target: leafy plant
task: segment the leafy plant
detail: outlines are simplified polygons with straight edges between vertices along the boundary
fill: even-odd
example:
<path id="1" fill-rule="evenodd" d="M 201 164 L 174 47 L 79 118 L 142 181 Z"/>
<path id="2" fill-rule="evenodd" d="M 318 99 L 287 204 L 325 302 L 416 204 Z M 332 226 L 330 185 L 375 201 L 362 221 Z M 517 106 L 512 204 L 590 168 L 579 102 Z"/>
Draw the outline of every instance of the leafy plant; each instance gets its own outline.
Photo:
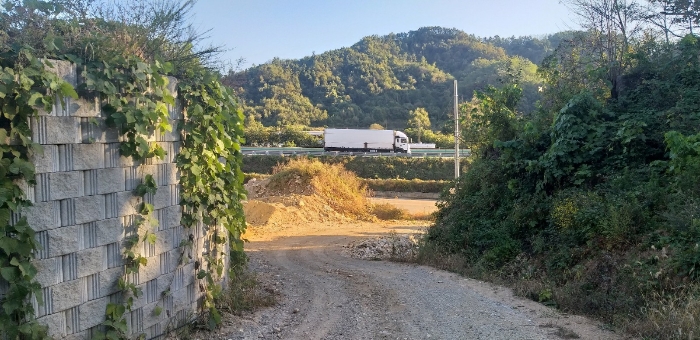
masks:
<path id="1" fill-rule="evenodd" d="M 31 118 L 36 116 L 38 109 L 50 111 L 56 96 L 66 96 L 77 97 L 73 87 L 48 70 L 53 66 L 50 61 L 37 59 L 28 49 L 0 51 L 0 167 L 0 276 L 8 285 L 7 291 L 1 302 L 3 307 L 0 311 L 0 332 L 9 339 L 23 338 L 30 339 L 40 339 L 46 337 L 46 328 L 35 322 L 34 310 L 29 300 L 34 295 L 42 305 L 40 285 L 36 281 L 37 270 L 31 262 L 39 247 L 35 239 L 35 234 L 24 218 L 12 222 L 12 216 L 21 214 L 22 209 L 31 205 L 27 199 L 23 188 L 24 184 L 34 184 L 34 166 L 30 160 L 31 156 L 42 151 L 39 145 L 32 141 L 29 123 Z"/>

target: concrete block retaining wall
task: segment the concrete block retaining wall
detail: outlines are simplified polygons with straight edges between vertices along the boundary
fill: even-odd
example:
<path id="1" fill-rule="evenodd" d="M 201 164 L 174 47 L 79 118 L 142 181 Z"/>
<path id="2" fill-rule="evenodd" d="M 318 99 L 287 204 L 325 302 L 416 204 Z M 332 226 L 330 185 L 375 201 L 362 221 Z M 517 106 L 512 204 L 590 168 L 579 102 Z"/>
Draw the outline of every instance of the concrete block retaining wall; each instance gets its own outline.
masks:
<path id="1" fill-rule="evenodd" d="M 25 191 L 35 205 L 22 212 L 34 230 L 41 246 L 35 263 L 39 271 L 37 278 L 42 287 L 44 305 L 34 304 L 39 322 L 49 326 L 50 335 L 57 338 L 91 338 L 104 318 L 107 303 L 123 301 L 117 287 L 118 280 L 124 275 L 122 240 L 135 232 L 134 222 L 141 199 L 132 192 L 147 174 L 152 174 L 158 185 L 157 193 L 144 198 L 155 207 L 154 217 L 160 222 L 153 230 L 157 236 L 156 244 L 143 243 L 137 247 L 148 260 L 147 265 L 129 279 L 142 289 L 143 295 L 135 300 L 133 308 L 126 318 L 132 334 L 145 333 L 147 338 L 154 338 L 175 327 L 192 316 L 202 296 L 195 277 L 194 261 L 201 260 L 207 238 L 213 230 L 202 226 L 187 231 L 180 224 L 182 211 L 179 205 L 179 178 L 174 159 L 180 148 L 180 135 L 176 132 L 151 137 L 151 142 L 160 144 L 167 152 L 165 160 L 151 159 L 141 164 L 119 154 L 120 135 L 116 129 L 107 129 L 98 98 L 68 99 L 64 108 L 58 100 L 51 112 L 42 112 L 31 120 L 33 140 L 43 146 L 44 152 L 32 158 L 36 166 L 36 185 Z M 67 62 L 55 61 L 55 72 L 76 87 L 78 78 L 75 67 Z M 195 246 L 184 255 L 184 263 L 180 263 L 182 249 L 177 247 L 192 234 Z M 174 128 L 183 117 L 181 109 L 170 107 L 170 118 Z M 163 310 L 158 316 L 154 311 L 159 307 Z"/>

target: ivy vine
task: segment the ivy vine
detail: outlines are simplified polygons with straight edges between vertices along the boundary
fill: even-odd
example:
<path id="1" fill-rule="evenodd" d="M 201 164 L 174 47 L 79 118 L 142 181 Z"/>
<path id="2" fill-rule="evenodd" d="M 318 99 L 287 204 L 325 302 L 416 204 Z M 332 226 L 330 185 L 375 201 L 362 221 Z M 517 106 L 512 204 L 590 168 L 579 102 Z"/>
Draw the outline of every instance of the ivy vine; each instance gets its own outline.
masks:
<path id="1" fill-rule="evenodd" d="M 211 328 L 222 322 L 213 302 L 222 291 L 218 283 L 224 274 L 225 258 L 232 251 L 242 251 L 241 235 L 245 229 L 241 200 L 245 198 L 240 148 L 243 131 L 243 115 L 231 90 L 221 85 L 217 74 L 204 69 L 188 70 L 178 89 L 186 119 L 180 127 L 184 139 L 176 162 L 181 174 L 181 204 L 183 208 L 182 226 L 191 228 L 200 223 L 206 227 L 224 226 L 225 234 L 215 231 L 208 235 L 208 252 L 200 254 L 206 263 L 195 262 L 196 276 L 205 292 L 204 306 Z M 50 112 L 56 97 L 78 97 L 72 86 L 50 71 L 51 61 L 36 58 L 27 50 L 17 52 L 9 51 L 0 54 L 0 151 L 0 254 L 0 275 L 9 285 L 0 309 L 0 332 L 10 339 L 40 339 L 46 337 L 46 328 L 36 322 L 32 305 L 29 301 L 33 296 L 41 302 L 41 287 L 35 280 L 37 271 L 31 262 L 39 247 L 34 238 L 34 232 L 25 219 L 12 222 L 12 216 L 18 216 L 22 208 L 31 205 L 22 189 L 23 183 L 34 184 L 34 167 L 30 160 L 32 153 L 40 151 L 40 146 L 31 141 L 29 118 L 37 114 L 38 107 Z M 167 89 L 169 72 L 173 69 L 169 63 L 147 63 L 135 58 L 116 57 L 112 60 L 83 64 L 83 83 L 79 90 L 97 93 L 104 102 L 103 110 L 108 114 L 107 123 L 119 129 L 123 138 L 120 147 L 121 155 L 141 161 L 153 157 L 163 158 L 166 154 L 160 145 L 147 141 L 153 134 L 169 132 L 173 129 L 169 121 L 168 105 L 175 106 L 175 98 Z M 156 221 L 152 217 L 153 206 L 144 202 L 140 205 L 137 231 L 125 241 L 124 262 L 125 273 L 118 283 L 125 299 L 122 303 L 110 303 L 106 309 L 107 320 L 103 323 L 104 331 L 98 338 L 119 339 L 127 337 L 128 332 L 125 315 L 142 291 L 127 279 L 148 261 L 133 249 L 141 242 L 155 243 L 155 234 L 148 230 Z M 155 193 L 156 185 L 152 177 L 147 176 L 134 192 L 140 197 Z M 178 246 L 182 249 L 194 246 L 191 237 Z M 181 250 L 180 266 L 186 251 Z M 230 248 L 221 247 L 228 243 Z"/>
<path id="2" fill-rule="evenodd" d="M 181 176 L 180 180 L 183 211 L 182 224 L 188 229 L 200 222 L 205 226 L 223 226 L 226 230 L 227 235 L 213 234 L 209 243 L 213 245 L 209 253 L 203 254 L 207 264 L 197 272 L 197 278 L 204 281 L 202 285 L 206 290 L 204 307 L 208 310 L 210 329 L 222 322 L 214 302 L 221 292 L 216 282 L 223 274 L 223 257 L 230 254 L 217 247 L 229 241 L 230 251 L 243 252 L 243 241 L 240 236 L 246 230 L 242 202 L 246 197 L 243 187 L 242 156 L 240 149 L 243 133 L 243 115 L 231 90 L 219 83 L 218 74 L 202 70 L 180 83 L 179 91 L 185 112 L 185 121 L 182 129 L 184 136 L 182 148 L 176 160 Z"/>
<path id="3" fill-rule="evenodd" d="M 41 305 L 41 285 L 35 281 L 37 270 L 31 262 L 39 247 L 35 239 L 35 234 L 24 217 L 12 223 L 12 216 L 18 216 L 22 209 L 31 205 L 23 189 L 24 183 L 34 184 L 35 168 L 29 157 L 41 150 L 39 145 L 31 141 L 30 117 L 37 115 L 39 107 L 49 112 L 54 102 L 54 96 L 78 98 L 73 87 L 48 70 L 53 67 L 50 61 L 37 58 L 28 49 L 18 50 L 8 50 L 0 54 L 0 229 L 0 275 L 7 284 L 7 290 L 1 301 L 0 316 L 0 333 L 6 339 L 41 339 L 46 337 L 47 329 L 36 322 L 34 310 L 30 300 L 34 296 Z"/>

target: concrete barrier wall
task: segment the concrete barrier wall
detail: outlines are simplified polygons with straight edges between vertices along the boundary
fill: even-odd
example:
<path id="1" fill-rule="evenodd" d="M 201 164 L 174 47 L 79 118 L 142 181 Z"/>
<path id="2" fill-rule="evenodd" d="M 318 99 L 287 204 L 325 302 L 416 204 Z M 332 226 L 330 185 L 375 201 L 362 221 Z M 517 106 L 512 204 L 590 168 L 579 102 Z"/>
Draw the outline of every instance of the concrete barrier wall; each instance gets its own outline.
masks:
<path id="1" fill-rule="evenodd" d="M 127 278 L 143 290 L 143 295 L 135 300 L 133 308 L 126 318 L 132 334 L 145 333 L 147 338 L 156 337 L 190 319 L 202 295 L 196 281 L 194 264 L 206 250 L 206 241 L 212 230 L 202 227 L 184 229 L 180 224 L 182 211 L 179 205 L 179 174 L 174 160 L 179 151 L 181 138 L 177 132 L 154 136 L 150 140 L 161 145 L 168 153 L 164 160 L 150 159 L 141 164 L 119 155 L 120 137 L 118 130 L 107 128 L 99 100 L 94 98 L 67 99 L 64 107 L 58 101 L 51 112 L 42 112 L 31 120 L 33 140 L 43 145 L 43 153 L 33 157 L 36 168 L 36 185 L 25 190 L 34 206 L 22 212 L 35 232 L 40 246 L 35 264 L 39 271 L 37 280 L 41 284 L 44 304 L 40 306 L 34 301 L 38 321 L 48 326 L 51 336 L 84 339 L 91 338 L 105 318 L 105 310 L 109 302 L 122 303 L 123 299 L 116 283 L 124 275 L 123 256 L 123 239 L 136 233 L 134 223 L 141 199 L 132 192 L 147 174 L 152 175 L 158 185 L 157 193 L 144 198 L 155 207 L 154 215 L 160 223 L 151 229 L 157 236 L 156 244 L 140 243 L 137 248 L 149 261 L 138 274 Z M 74 66 L 66 62 L 55 61 L 55 72 L 76 87 L 79 77 Z M 174 128 L 183 117 L 181 109 L 170 107 L 170 118 Z M 182 240 L 195 238 L 195 246 L 184 251 L 178 248 Z"/>

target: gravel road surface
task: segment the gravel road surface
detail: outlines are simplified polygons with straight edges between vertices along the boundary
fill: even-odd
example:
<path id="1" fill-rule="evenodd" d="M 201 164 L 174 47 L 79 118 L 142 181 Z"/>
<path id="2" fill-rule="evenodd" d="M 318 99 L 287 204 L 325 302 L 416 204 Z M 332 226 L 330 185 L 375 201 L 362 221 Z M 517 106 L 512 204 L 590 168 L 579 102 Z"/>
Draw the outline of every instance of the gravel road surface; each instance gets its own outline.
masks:
<path id="1" fill-rule="evenodd" d="M 350 258 L 346 245 L 363 238 L 385 235 L 390 232 L 405 233 L 417 232 L 423 227 L 364 223 L 349 225 L 319 224 L 273 229 L 254 229 L 246 235 L 252 241 L 246 246 L 251 260 L 251 268 L 258 272 L 262 281 L 280 292 L 280 305 L 242 317 L 228 318 L 225 328 L 207 337 L 226 339 L 560 339 L 615 339 L 616 335 L 603 329 L 596 323 L 581 317 L 564 315 L 535 302 L 514 297 L 508 289 L 469 279 L 429 267 L 385 261 L 369 261 Z"/>

